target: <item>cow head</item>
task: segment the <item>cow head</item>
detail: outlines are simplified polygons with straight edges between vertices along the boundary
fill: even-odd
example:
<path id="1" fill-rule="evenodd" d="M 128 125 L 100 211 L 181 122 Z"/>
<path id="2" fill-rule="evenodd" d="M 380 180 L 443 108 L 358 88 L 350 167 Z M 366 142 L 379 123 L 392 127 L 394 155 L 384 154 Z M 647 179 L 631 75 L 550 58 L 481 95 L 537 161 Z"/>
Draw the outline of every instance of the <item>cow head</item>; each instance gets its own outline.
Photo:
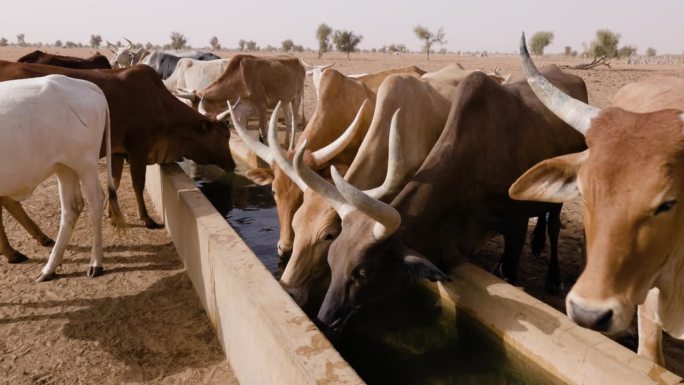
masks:
<path id="1" fill-rule="evenodd" d="M 235 164 L 229 147 L 230 135 L 229 127 L 225 121 L 227 118 L 228 113 L 224 113 L 214 117 L 210 117 L 202 116 L 199 122 L 198 129 L 188 130 L 181 130 L 183 150 L 182 156 L 192 160 L 196 163 L 206 165 L 211 164 L 216 165 L 228 172 L 235 170 Z"/>
<path id="2" fill-rule="evenodd" d="M 107 40 L 107 45 L 110 50 L 114 55 L 110 63 L 113 68 L 126 68 L 131 66 L 132 52 L 133 45 L 131 41 L 125 38 L 124 38 L 128 43 L 128 47 L 118 47 Z"/>
<path id="3" fill-rule="evenodd" d="M 606 332 L 616 332 L 626 329 L 631 322 L 636 305 L 643 303 L 649 290 L 654 287 L 671 291 L 672 280 L 668 278 L 677 267 L 675 255 L 681 252 L 684 243 L 679 232 L 684 224 L 684 212 L 677 203 L 684 195 L 684 136 L 681 110 L 665 110 L 649 113 L 636 113 L 617 108 L 598 109 L 571 98 L 549 83 L 538 71 L 528 54 L 523 35 L 521 50 L 524 71 L 531 87 L 542 102 L 560 118 L 586 136 L 588 150 L 543 161 L 529 170 L 510 187 L 509 194 L 514 199 L 538 201 L 561 202 L 577 197 L 582 199 L 587 245 L 587 265 L 565 300 L 570 319 L 583 326 Z"/>
<path id="4" fill-rule="evenodd" d="M 329 68 L 335 65 L 336 61 L 332 63 L 326 65 L 316 66 L 311 65 L 304 62 L 303 58 L 299 58 L 306 69 L 306 76 L 312 76 L 312 80 L 314 85 L 314 87 L 317 97 L 319 94 L 321 80 L 323 72 Z"/>
<path id="5" fill-rule="evenodd" d="M 244 123 L 237 118 L 234 124 L 239 135 L 252 151 L 260 158 L 271 165 L 271 169 L 260 168 L 248 171 L 245 175 L 256 183 L 263 185 L 271 183 L 273 196 L 276 204 L 280 226 L 280 238 L 278 244 L 278 254 L 282 257 L 289 256 L 292 251 L 294 236 L 292 225 L 295 213 L 302 203 L 303 197 L 303 191 L 307 188 L 299 180 L 293 170 L 291 163 L 294 152 L 291 148 L 286 154 L 281 148 L 276 134 L 277 113 L 280 109 L 280 103 L 274 110 L 269 127 L 269 146 L 264 145 L 251 136 L 247 131 Z M 359 130 L 361 118 L 368 102 L 365 100 L 354 119 L 341 136 L 326 146 L 313 152 L 306 151 L 304 158 L 308 166 L 318 170 L 324 167 L 350 144 Z M 291 113 L 293 121 L 295 115 Z M 287 108 L 292 108 L 290 103 Z"/>
<path id="6" fill-rule="evenodd" d="M 402 185 L 406 174 L 397 124 L 398 109 L 393 116 L 390 129 L 388 171 L 385 181 L 380 187 L 366 191 L 359 190 L 347 183 L 333 165 L 331 172 L 335 187 L 306 166 L 302 159 L 305 141 L 294 156 L 294 168 L 300 178 L 309 188 L 325 198 L 341 219 L 341 229 L 338 236 L 329 241 L 328 262 L 331 272 L 331 280 L 318 316 L 319 320 L 333 331 L 339 331 L 352 314 L 366 303 L 393 292 L 396 286 L 410 277 L 443 280 L 447 277 L 430 262 L 418 253 L 408 248 L 395 233 L 401 222 L 400 214 L 392 206 L 381 201 L 382 197 L 394 195 Z"/>

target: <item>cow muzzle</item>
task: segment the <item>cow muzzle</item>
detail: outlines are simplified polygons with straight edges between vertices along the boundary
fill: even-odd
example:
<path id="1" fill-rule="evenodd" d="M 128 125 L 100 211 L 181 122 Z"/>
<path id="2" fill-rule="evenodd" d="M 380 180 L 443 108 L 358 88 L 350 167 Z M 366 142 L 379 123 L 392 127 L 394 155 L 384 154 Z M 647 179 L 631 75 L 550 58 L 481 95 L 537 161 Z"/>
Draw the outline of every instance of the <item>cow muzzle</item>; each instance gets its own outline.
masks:
<path id="1" fill-rule="evenodd" d="M 277 250 L 278 254 L 281 259 L 289 259 L 292 253 L 292 245 L 288 243 L 280 241 L 277 244 Z"/>
<path id="2" fill-rule="evenodd" d="M 612 298 L 604 300 L 590 300 L 577 296 L 571 290 L 566 299 L 566 311 L 569 318 L 574 322 L 580 326 L 601 332 L 612 333 L 620 332 L 628 328 L 634 313 L 634 306 L 627 305 L 616 299 Z"/>

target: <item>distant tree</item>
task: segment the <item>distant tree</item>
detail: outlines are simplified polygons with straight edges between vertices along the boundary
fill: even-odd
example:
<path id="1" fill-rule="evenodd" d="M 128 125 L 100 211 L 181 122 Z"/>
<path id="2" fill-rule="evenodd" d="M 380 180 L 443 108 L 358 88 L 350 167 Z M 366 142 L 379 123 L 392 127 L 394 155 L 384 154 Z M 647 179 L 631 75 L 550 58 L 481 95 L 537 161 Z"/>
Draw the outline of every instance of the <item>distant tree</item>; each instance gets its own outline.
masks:
<path id="1" fill-rule="evenodd" d="M 102 42 L 102 37 L 99 35 L 91 35 L 90 40 L 90 46 L 94 48 L 99 48 Z"/>
<path id="2" fill-rule="evenodd" d="M 554 37 L 554 33 L 550 31 L 540 31 L 531 36 L 529 41 L 530 49 L 531 53 L 535 55 L 540 56 L 544 54 L 544 49 L 553 42 Z"/>
<path id="3" fill-rule="evenodd" d="M 323 23 L 318 26 L 316 33 L 316 38 L 318 42 L 319 46 L 318 51 L 318 58 L 320 58 L 324 53 L 329 51 L 330 47 L 330 37 L 333 31 L 331 27 L 324 23 Z"/>
<path id="4" fill-rule="evenodd" d="M 187 46 L 187 39 L 185 36 L 178 32 L 172 32 L 170 36 L 171 40 L 171 47 L 176 50 L 180 50 Z"/>
<path id="5" fill-rule="evenodd" d="M 25 34 L 23 33 L 19 34 L 18 34 L 16 38 L 17 38 L 17 45 L 21 47 L 25 47 L 26 45 L 25 38 Z"/>
<path id="6" fill-rule="evenodd" d="M 77 48 L 78 46 L 78 44 L 74 42 L 70 41 L 66 41 L 64 45 L 65 48 Z"/>
<path id="7" fill-rule="evenodd" d="M 220 50 L 221 48 L 221 46 L 217 37 L 215 36 L 213 36 L 210 40 L 210 46 L 215 50 Z"/>
<path id="8" fill-rule="evenodd" d="M 623 58 L 632 56 L 636 54 L 637 50 L 637 48 L 633 46 L 622 46 L 618 51 L 618 52 L 617 56 Z"/>
<path id="9" fill-rule="evenodd" d="M 294 43 L 291 39 L 287 39 L 281 42 L 281 48 L 283 52 L 288 52 L 294 49 L 295 44 Z"/>
<path id="10" fill-rule="evenodd" d="M 333 35 L 333 41 L 338 51 L 347 53 L 347 59 L 350 60 L 349 54 L 355 51 L 357 46 L 363 38 L 363 36 L 354 34 L 354 31 L 340 30 L 336 30 Z"/>
<path id="11" fill-rule="evenodd" d="M 572 52 L 572 50 L 571 46 L 565 46 L 564 49 L 564 55 L 567 57 L 571 56 Z"/>
<path id="12" fill-rule="evenodd" d="M 578 55 L 578 51 L 574 50 L 573 50 L 570 55 L 572 57 L 576 57 Z"/>
<path id="13" fill-rule="evenodd" d="M 657 53 L 655 49 L 651 47 L 650 47 L 645 51 L 646 56 L 651 57 L 656 56 Z"/>
<path id="14" fill-rule="evenodd" d="M 296 45 L 293 47 L 293 51 L 299 53 L 301 53 L 305 51 L 305 48 L 301 45 Z"/>
<path id="15" fill-rule="evenodd" d="M 258 47 L 256 42 L 252 40 L 246 42 L 246 47 L 247 51 L 259 51 L 259 47 Z"/>
<path id="16" fill-rule="evenodd" d="M 421 25 L 417 25 L 413 30 L 418 38 L 424 41 L 423 45 L 423 49 L 427 55 L 427 60 L 428 62 L 432 45 L 436 43 L 442 45 L 446 43 L 445 39 L 445 34 L 441 26 L 436 33 L 431 32 L 425 27 Z"/>
<path id="17" fill-rule="evenodd" d="M 589 48 L 588 53 L 594 57 L 616 58 L 618 54 L 618 46 L 621 35 L 606 29 L 596 31 L 596 39 L 591 44 Z"/>
<path id="18" fill-rule="evenodd" d="M 240 39 L 238 42 L 238 49 L 241 51 L 245 51 L 246 47 L 246 43 L 247 43 L 244 39 Z"/>
<path id="19" fill-rule="evenodd" d="M 0 46 L 2 46 L 3 47 L 8 45 L 8 41 L 5 37 L 1 37 L 3 38 L 0 38 Z"/>
<path id="20" fill-rule="evenodd" d="M 55 47 L 60 48 L 64 45 L 63 44 L 61 40 L 56 40 L 54 44 Z"/>

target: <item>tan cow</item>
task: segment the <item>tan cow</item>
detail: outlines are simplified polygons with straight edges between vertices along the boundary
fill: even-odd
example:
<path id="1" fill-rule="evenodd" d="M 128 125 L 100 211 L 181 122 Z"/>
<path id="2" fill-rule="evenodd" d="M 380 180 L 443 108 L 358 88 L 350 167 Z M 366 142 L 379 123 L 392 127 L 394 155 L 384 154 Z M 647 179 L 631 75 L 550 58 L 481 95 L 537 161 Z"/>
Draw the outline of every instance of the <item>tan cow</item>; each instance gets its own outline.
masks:
<path id="1" fill-rule="evenodd" d="M 639 354 L 664 364 L 661 343 L 661 328 L 675 338 L 684 339 L 684 212 L 677 203 L 684 195 L 684 79 L 659 77 L 628 85 L 617 93 L 610 108 L 598 109 L 576 100 L 551 85 L 537 70 L 527 52 L 522 35 L 521 54 L 528 81 L 541 101 L 560 118 L 585 135 L 589 150 L 546 160 L 531 168 L 512 185 L 509 191 L 511 198 L 534 201 L 561 202 L 578 197 L 582 199 L 587 248 L 587 265 L 565 300 L 566 310 L 570 318 L 580 325 L 604 332 L 619 332 L 629 327 L 637 307 L 639 326 Z"/>
<path id="2" fill-rule="evenodd" d="M 467 71 L 457 64 L 452 64 L 437 72 L 425 74 L 420 78 L 397 73 L 386 78 L 379 88 L 374 116 L 367 134 L 345 177 L 349 181 L 362 189 L 369 189 L 380 185 L 385 178 L 387 167 L 388 141 L 390 124 L 397 110 L 401 109 L 397 116 L 401 133 L 406 174 L 408 178 L 420 166 L 439 136 L 446 122 L 454 93 L 459 82 L 473 71 Z M 306 304 L 312 294 L 324 294 L 329 273 L 325 258 L 328 248 L 341 230 L 338 215 L 325 198 L 312 190 L 304 192 L 304 201 L 295 214 L 292 223 L 295 235 L 292 255 L 281 277 L 281 282 L 300 305 Z M 371 195 L 389 201 L 397 191 L 374 190 Z M 290 178 L 298 179 L 296 175 Z"/>
<path id="3" fill-rule="evenodd" d="M 302 106 L 305 70 L 299 59 L 289 56 L 259 57 L 241 54 L 233 57 L 223 75 L 204 89 L 190 94 L 179 94 L 179 96 L 188 98 L 194 101 L 198 101 L 201 107 L 208 112 L 217 113 L 226 109 L 226 103 L 236 103 L 239 98 L 243 106 L 248 106 L 258 116 L 261 141 L 266 142 L 266 125 L 267 109 L 272 108 L 280 101 L 286 104 L 291 103 L 296 114 Z M 290 129 L 294 130 L 292 123 L 296 120 L 286 117 L 286 121 Z M 301 113 L 302 124 L 305 116 Z M 288 114 L 290 109 L 285 109 Z"/>
<path id="4" fill-rule="evenodd" d="M 377 90 L 368 86 L 364 83 L 350 78 L 333 69 L 328 69 L 321 74 L 319 94 L 315 111 L 298 141 L 308 140 L 306 160 L 309 167 L 324 172 L 331 161 L 340 167 L 351 164 L 372 120 Z M 303 197 L 302 191 L 280 168 L 267 147 L 244 135 L 244 132 L 237 131 L 258 156 L 271 165 L 270 169 L 254 169 L 247 172 L 246 176 L 259 184 L 264 185 L 271 183 L 280 225 L 280 238 L 278 244 L 278 252 L 280 256 L 287 256 L 291 253 L 294 236 L 291 223 L 294 214 L 301 204 Z M 416 77 L 425 72 L 415 67 L 407 67 L 380 72 L 369 77 L 373 86 L 381 79 L 395 73 L 404 73 Z M 368 103 L 360 115 L 358 129 L 348 142 L 332 145 L 352 123 L 365 99 Z M 291 159 L 295 151 L 290 151 L 287 158 Z"/>

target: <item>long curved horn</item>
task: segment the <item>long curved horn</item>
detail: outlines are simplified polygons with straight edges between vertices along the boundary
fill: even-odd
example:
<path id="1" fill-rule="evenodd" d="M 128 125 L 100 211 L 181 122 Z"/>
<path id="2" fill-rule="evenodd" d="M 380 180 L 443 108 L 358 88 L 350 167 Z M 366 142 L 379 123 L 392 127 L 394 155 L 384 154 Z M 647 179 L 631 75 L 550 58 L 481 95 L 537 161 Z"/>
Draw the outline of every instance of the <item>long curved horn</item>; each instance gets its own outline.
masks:
<path id="1" fill-rule="evenodd" d="M 177 97 L 189 100 L 194 101 L 196 100 L 198 96 L 196 91 L 191 91 L 183 89 L 177 88 L 176 93 Z"/>
<path id="2" fill-rule="evenodd" d="M 373 189 L 364 191 L 369 197 L 379 200 L 395 195 L 401 188 L 404 180 L 407 174 L 400 133 L 397 123 L 400 109 L 397 109 L 393 115 L 391 122 L 389 134 L 388 159 L 388 165 L 386 177 L 382 185 Z"/>
<path id="3" fill-rule="evenodd" d="M 267 163 L 271 165 L 273 158 L 271 153 L 268 147 L 262 143 L 257 140 L 247 132 L 247 128 L 240 123 L 233 112 L 233 107 L 228 103 L 229 112 L 231 117 L 232 122 L 238 134 L 248 147 L 260 158 Z"/>
<path id="4" fill-rule="evenodd" d="M 277 117 L 281 106 L 281 102 L 279 102 L 274 109 L 269 122 L 268 139 L 269 147 L 272 157 L 281 169 L 302 191 L 306 191 L 308 188 L 307 184 L 302 180 L 296 172 L 292 162 L 288 158 L 286 154 L 281 147 L 277 135 Z"/>
<path id="5" fill-rule="evenodd" d="M 345 149 L 351 142 L 354 138 L 360 126 L 360 121 L 365 108 L 368 103 L 368 99 L 365 99 L 358 111 L 354 119 L 345 131 L 336 139 L 331 143 L 326 146 L 311 153 L 314 163 L 317 168 L 321 168 Z"/>
<path id="6" fill-rule="evenodd" d="M 302 63 L 305 67 L 314 68 L 314 66 L 309 64 L 304 61 L 303 56 L 300 56 L 300 59 Z"/>
<path id="7" fill-rule="evenodd" d="M 204 97 L 202 96 L 198 104 L 198 112 L 206 116 L 207 114 L 206 108 L 205 105 Z"/>
<path id="8" fill-rule="evenodd" d="M 591 120 L 600 113 L 600 109 L 589 105 L 575 99 L 569 96 L 553 85 L 540 73 L 530 57 L 525 40 L 525 34 L 523 33 L 521 38 L 520 47 L 520 55 L 522 60 L 523 70 L 527 78 L 528 83 L 541 102 L 560 119 L 584 135 L 591 125 Z"/>
<path id="9" fill-rule="evenodd" d="M 401 223 L 401 217 L 398 211 L 392 206 L 371 197 L 350 184 L 342 177 L 333 165 L 331 171 L 332 177 L 336 187 L 339 192 L 345 199 L 351 205 L 365 214 L 375 221 L 373 228 L 373 236 L 379 241 L 386 239 L 396 231 Z"/>
<path id="10" fill-rule="evenodd" d="M 129 50 L 133 48 L 133 43 L 128 39 L 124 37 L 124 41 L 125 40 L 128 42 L 129 46 L 128 48 Z"/>
<path id="11" fill-rule="evenodd" d="M 344 198 L 336 188 L 322 177 L 305 165 L 303 160 L 303 156 L 307 143 L 306 138 L 299 147 L 294 156 L 294 164 L 295 172 L 306 185 L 314 191 L 325 198 L 327 202 L 331 205 L 342 219 L 348 215 L 354 209 Z"/>
<path id="12" fill-rule="evenodd" d="M 293 150 L 295 146 L 295 138 L 297 126 L 296 125 L 296 114 L 293 108 L 293 104 L 291 101 L 288 105 L 291 120 L 290 123 L 291 130 L 290 134 L 290 138 L 288 148 L 289 151 Z"/>

